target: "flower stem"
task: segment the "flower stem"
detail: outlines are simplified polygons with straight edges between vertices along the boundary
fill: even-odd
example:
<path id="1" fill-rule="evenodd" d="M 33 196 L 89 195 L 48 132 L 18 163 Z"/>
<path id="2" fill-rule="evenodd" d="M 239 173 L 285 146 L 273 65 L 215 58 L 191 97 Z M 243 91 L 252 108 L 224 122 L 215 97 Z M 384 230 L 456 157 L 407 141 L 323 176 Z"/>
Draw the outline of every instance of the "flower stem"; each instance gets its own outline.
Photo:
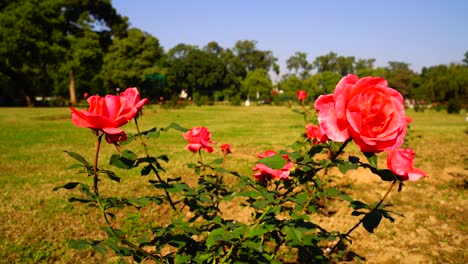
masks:
<path id="1" fill-rule="evenodd" d="M 99 198 L 98 189 L 98 180 L 99 182 L 98 173 L 98 163 L 100 147 L 103 134 L 104 133 L 98 132 L 96 132 L 96 150 L 95 154 L 93 172 L 94 172 L 93 177 L 93 184 L 94 192 Z"/>
<path id="2" fill-rule="evenodd" d="M 134 119 L 138 135 L 139 135 L 140 141 L 144 148 L 146 156 L 149 157 L 149 154 L 145 141 L 144 141 L 140 132 L 139 126 L 137 121 L 137 117 L 134 117 Z"/>
<path id="3" fill-rule="evenodd" d="M 339 240 L 332 249 L 329 254 L 330 255 L 336 250 L 343 240 L 343 237 L 347 237 L 358 227 L 362 224 L 366 216 L 371 214 L 380 207 L 380 206 L 387 197 L 395 185 L 397 181 L 395 180 L 394 180 L 387 190 L 383 197 L 381 199 L 376 206 L 375 206 L 363 217 L 343 236 L 341 236 Z"/>
<path id="4" fill-rule="evenodd" d="M 143 146 L 145 151 L 146 157 L 150 157 L 145 141 L 144 141 L 140 132 L 139 126 L 137 121 L 137 117 L 134 118 L 134 119 L 137 131 L 140 141 Z M 173 201 L 170 195 L 166 189 L 164 189 L 165 194 L 169 202 L 172 209 L 177 212 L 177 210 Z M 155 174 L 157 178 L 160 182 L 164 182 L 163 181 L 158 172 L 151 162 L 150 161 L 151 169 Z"/>
<path id="5" fill-rule="evenodd" d="M 352 139 L 351 138 L 347 139 L 340 147 L 339 149 L 335 154 L 334 152 L 331 158 L 332 161 L 335 161 L 339 154 L 341 154 L 341 153 L 347 145 Z"/>

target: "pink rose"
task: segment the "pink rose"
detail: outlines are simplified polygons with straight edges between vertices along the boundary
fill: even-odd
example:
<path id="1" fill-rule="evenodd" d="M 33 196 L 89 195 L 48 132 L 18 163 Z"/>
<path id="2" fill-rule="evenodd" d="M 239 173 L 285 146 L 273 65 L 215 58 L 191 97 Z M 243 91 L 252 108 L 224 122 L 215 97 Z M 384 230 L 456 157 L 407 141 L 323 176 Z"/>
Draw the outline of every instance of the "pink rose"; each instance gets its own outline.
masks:
<path id="1" fill-rule="evenodd" d="M 413 167 L 415 152 L 411 149 L 407 148 L 405 149 L 394 149 L 388 151 L 387 161 L 387 165 L 390 170 L 397 175 L 400 180 L 406 180 L 415 181 L 422 177 L 427 177 L 427 175 L 420 169 Z"/>
<path id="2" fill-rule="evenodd" d="M 328 139 L 328 137 L 320 126 L 321 125 L 317 126 L 310 124 L 306 126 L 306 134 L 307 138 L 312 139 L 314 143 L 314 144 L 325 143 Z"/>
<path id="3" fill-rule="evenodd" d="M 194 153 L 198 151 L 202 148 L 207 152 L 209 153 L 213 152 L 213 148 L 209 145 L 214 142 L 211 141 L 211 133 L 204 127 L 195 127 L 183 134 L 183 137 L 190 143 L 185 147 L 189 150 Z"/>
<path id="4" fill-rule="evenodd" d="M 401 146 L 407 130 L 407 117 L 406 119 L 403 103 L 403 98 L 399 92 L 387 86 L 386 80 L 382 78 L 372 77 L 365 77 L 360 79 L 355 75 L 349 74 L 338 83 L 333 94 L 325 95 L 320 96 L 315 103 L 315 107 L 319 112 L 319 123 L 329 138 L 338 142 L 344 142 L 351 137 L 359 147 L 362 152 L 367 152 L 376 153 Z"/>
<path id="5" fill-rule="evenodd" d="M 287 162 L 282 169 L 278 170 L 275 170 L 261 163 L 257 164 L 253 169 L 253 171 L 257 171 L 254 175 L 255 178 L 261 182 L 266 181 L 273 179 L 276 179 L 285 180 L 289 179 L 290 170 L 294 165 L 295 164 L 291 162 Z M 259 153 L 257 156 L 260 158 L 264 158 L 272 156 L 277 154 L 275 151 L 269 150 L 264 153 Z M 289 160 L 289 157 L 286 155 L 281 156 L 286 160 Z"/>
<path id="6" fill-rule="evenodd" d="M 307 93 L 303 90 L 301 90 L 297 92 L 297 97 L 299 101 L 304 101 L 306 99 L 307 95 Z"/>
<path id="7" fill-rule="evenodd" d="M 132 90 L 127 93 L 128 89 L 121 96 L 107 95 L 104 97 L 96 96 L 92 96 L 87 99 L 90 106 L 88 110 L 83 110 L 79 111 L 72 107 L 71 108 L 73 122 L 76 126 L 90 128 L 97 131 L 101 131 L 105 133 L 105 138 L 108 143 L 116 143 L 120 141 L 125 141 L 127 137 L 124 131 L 118 128 L 126 124 L 137 115 L 137 113 L 147 101 L 147 99 L 139 101 L 139 91 L 135 88 L 128 88 Z M 133 99 L 128 98 L 131 93 Z M 138 102 L 133 100 L 138 98 Z"/>
<path id="8" fill-rule="evenodd" d="M 139 113 L 144 105 L 150 101 L 146 98 L 140 100 L 140 94 L 137 88 L 133 87 L 132 88 L 128 88 L 123 92 L 120 95 L 121 101 L 123 105 L 127 108 L 136 108 Z"/>

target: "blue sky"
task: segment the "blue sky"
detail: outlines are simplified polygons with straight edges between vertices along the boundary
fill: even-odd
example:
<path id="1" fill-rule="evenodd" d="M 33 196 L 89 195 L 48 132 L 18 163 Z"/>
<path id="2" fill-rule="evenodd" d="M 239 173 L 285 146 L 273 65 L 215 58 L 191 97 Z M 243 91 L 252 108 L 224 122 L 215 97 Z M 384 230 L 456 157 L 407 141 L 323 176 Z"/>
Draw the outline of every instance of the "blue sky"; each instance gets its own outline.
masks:
<path id="1" fill-rule="evenodd" d="M 259 49 L 272 51 L 281 67 L 282 74 L 286 72 L 285 61 L 297 51 L 308 53 L 309 61 L 333 51 L 340 55 L 366 59 L 376 58 L 375 66 L 386 66 L 388 61 L 400 61 L 410 63 L 410 67 L 419 72 L 423 66 L 430 66 L 461 61 L 468 50 L 468 0 L 415 0 L 371 1 L 331 0 L 327 1 L 301 0 L 231 0 L 227 1 L 203 0 L 194 1 L 186 0 L 157 1 L 143 0 L 113 0 L 112 2 L 118 13 L 128 17 L 132 27 L 138 28 L 158 38 L 165 51 L 180 43 L 195 45 L 202 47 L 211 41 L 216 41 L 224 48 L 232 48 L 237 40 L 255 40 Z"/>

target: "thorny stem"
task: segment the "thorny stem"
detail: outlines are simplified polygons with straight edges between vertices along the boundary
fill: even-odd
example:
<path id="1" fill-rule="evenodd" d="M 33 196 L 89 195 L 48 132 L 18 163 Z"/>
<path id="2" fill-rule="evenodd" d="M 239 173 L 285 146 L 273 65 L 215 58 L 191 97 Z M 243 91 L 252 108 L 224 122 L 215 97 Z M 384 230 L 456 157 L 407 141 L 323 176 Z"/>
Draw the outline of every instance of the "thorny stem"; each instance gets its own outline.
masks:
<path id="1" fill-rule="evenodd" d="M 140 141 L 143 146 L 145 151 L 146 157 L 150 157 L 145 141 L 144 141 L 140 132 L 139 126 L 137 121 L 137 117 L 134 118 L 134 119 L 137 131 Z M 173 201 L 170 195 L 166 189 L 164 187 L 164 191 L 167 198 L 170 204 L 172 209 L 175 211 L 177 211 L 177 210 Z M 151 169 L 155 174 L 159 181 L 162 182 L 162 179 L 159 174 L 157 170 L 153 165 L 154 164 L 149 164 L 151 165 Z"/>
<path id="2" fill-rule="evenodd" d="M 139 135 L 140 141 L 144 148 L 146 156 L 148 157 L 149 155 L 146 144 L 146 142 L 144 141 L 140 132 L 139 126 L 137 121 L 137 117 L 134 118 L 134 119 L 138 135 Z"/>
<path id="3" fill-rule="evenodd" d="M 147 257 L 156 261 L 159 259 L 154 256 L 148 252 L 142 249 L 130 242 L 125 239 L 120 237 L 112 227 L 110 222 L 105 211 L 105 209 L 102 203 L 101 198 L 99 195 L 98 186 L 98 163 L 101 141 L 104 134 L 100 131 L 96 131 L 96 149 L 94 161 L 94 166 L 93 170 L 94 174 L 93 176 L 94 186 L 94 192 L 96 196 L 96 200 L 100 211 L 104 219 L 106 227 L 108 228 L 114 237 L 119 239 L 122 243 L 141 253 Z"/>
<path id="4" fill-rule="evenodd" d="M 331 160 L 334 161 L 335 161 L 339 154 L 341 154 L 341 153 L 347 145 L 352 139 L 350 138 L 348 139 L 342 144 L 337 152 L 332 155 Z"/>
<path id="5" fill-rule="evenodd" d="M 380 206 L 386 198 L 396 184 L 397 180 L 394 180 L 384 195 L 381 199 L 376 206 L 375 206 L 363 217 L 343 236 L 342 236 L 329 253 L 330 256 L 336 250 L 343 240 L 343 237 L 347 237 L 358 227 L 362 224 L 366 216 L 371 214 L 380 207 Z"/>
<path id="6" fill-rule="evenodd" d="M 98 172 L 98 162 L 100 147 L 103 134 L 102 132 L 98 131 L 96 131 L 96 150 L 95 154 L 93 171 L 94 173 L 93 177 L 93 181 L 94 185 L 93 184 L 94 191 L 97 197 L 99 197 L 98 190 L 98 182 L 99 180 L 97 172 Z"/>

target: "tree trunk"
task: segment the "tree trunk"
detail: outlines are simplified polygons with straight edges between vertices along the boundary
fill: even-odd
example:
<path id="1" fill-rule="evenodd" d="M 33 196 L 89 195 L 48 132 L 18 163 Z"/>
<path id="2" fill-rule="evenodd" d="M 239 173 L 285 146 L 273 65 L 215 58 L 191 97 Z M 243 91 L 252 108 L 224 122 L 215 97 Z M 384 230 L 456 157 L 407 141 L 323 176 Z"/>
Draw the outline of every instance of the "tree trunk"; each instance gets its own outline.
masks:
<path id="1" fill-rule="evenodd" d="M 72 69 L 70 69 L 69 72 L 69 84 L 70 100 L 70 104 L 72 105 L 76 105 L 77 101 L 76 100 L 75 81 L 75 79 L 74 74 Z"/>

